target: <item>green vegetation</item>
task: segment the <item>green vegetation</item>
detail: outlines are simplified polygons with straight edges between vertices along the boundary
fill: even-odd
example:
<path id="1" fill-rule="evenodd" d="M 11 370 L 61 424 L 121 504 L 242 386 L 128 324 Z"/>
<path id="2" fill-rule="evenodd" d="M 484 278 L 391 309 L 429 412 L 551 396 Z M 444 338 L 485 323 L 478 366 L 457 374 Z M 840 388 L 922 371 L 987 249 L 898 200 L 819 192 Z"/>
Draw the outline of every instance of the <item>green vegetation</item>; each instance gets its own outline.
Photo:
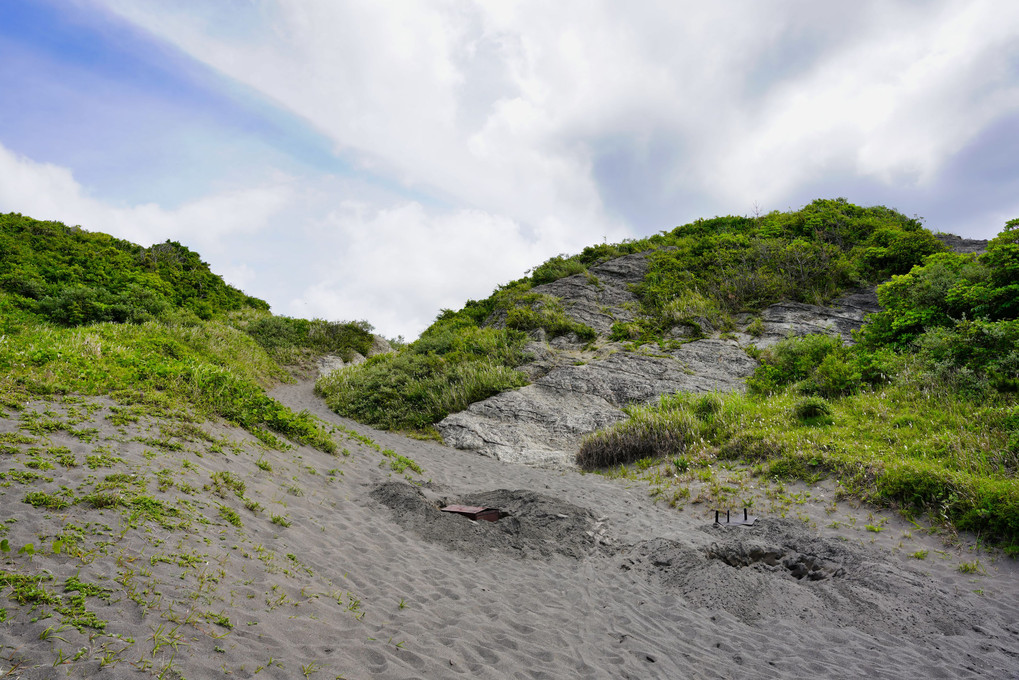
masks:
<path id="1" fill-rule="evenodd" d="M 102 234 L 12 214 L 0 215 L 0 373 L 0 403 L 15 409 L 32 398 L 71 394 L 110 395 L 126 409 L 139 406 L 150 412 L 183 412 L 219 416 L 252 432 L 271 448 L 287 447 L 274 433 L 334 453 L 337 447 L 318 422 L 307 413 L 295 413 L 265 395 L 264 386 L 289 378 L 281 363 L 297 362 L 317 351 L 364 352 L 371 343 L 370 326 L 362 322 L 340 324 L 270 316 L 267 304 L 227 285 L 187 247 L 171 242 L 146 248 Z M 86 441 L 95 433 L 41 420 L 28 429 L 36 433 L 61 428 Z M 125 409 L 119 416 L 126 423 L 138 416 Z M 95 457 L 89 465 L 103 464 Z"/>
<path id="2" fill-rule="evenodd" d="M 526 383 L 526 377 L 513 369 L 524 362 L 525 333 L 542 329 L 546 337 L 569 336 L 587 344 L 597 339 L 594 330 L 567 317 L 560 299 L 533 289 L 566 276 L 586 273 L 589 285 L 599 285 L 587 268 L 618 256 L 648 251 L 649 271 L 637 291 L 642 306 L 636 322 L 616 324 L 610 340 L 661 343 L 668 330 L 687 325 L 697 336 L 713 329 L 733 330 L 735 312 L 755 311 L 783 298 L 819 303 L 831 300 L 850 286 L 884 280 L 894 274 L 904 274 L 930 254 L 946 249 L 920 222 L 883 207 L 863 208 L 839 199 L 815 201 L 797 212 L 771 213 L 757 218 L 725 217 L 697 221 L 645 239 L 588 247 L 575 256 L 556 256 L 533 270 L 531 275 L 500 287 L 486 300 L 469 302 L 459 311 L 444 310 L 420 339 L 392 355 L 374 357 L 368 362 L 321 379 L 317 389 L 337 413 L 380 428 L 419 431 L 476 401 Z M 748 330 L 761 332 L 760 320 Z"/>
<path id="3" fill-rule="evenodd" d="M 498 392 L 527 384 L 525 376 L 511 367 L 524 362 L 523 346 L 526 336 L 518 330 L 481 328 L 465 319 L 465 314 L 449 314 L 434 324 L 416 341 L 398 353 L 376 355 L 364 363 L 338 371 L 319 380 L 316 390 L 336 412 L 364 423 L 388 429 L 419 430 L 439 421 L 450 413 L 465 409 L 470 403 L 484 399 Z"/>
<path id="4" fill-rule="evenodd" d="M 268 305 L 224 283 L 195 253 L 178 243 L 169 241 L 147 248 L 100 233 L 93 233 L 54 222 L 44 222 L 11 213 L 0 216 L 0 287 L 7 295 L 6 302 L 16 309 L 64 326 L 76 326 L 98 322 L 141 322 L 163 317 L 172 310 L 184 309 L 207 320 L 220 312 L 245 308 L 268 310 Z"/>
<path id="5" fill-rule="evenodd" d="M 340 323 L 315 320 L 298 319 L 282 316 L 264 316 L 248 323 L 245 331 L 277 362 L 284 365 L 300 364 L 309 357 L 331 353 L 337 354 L 345 361 L 351 361 L 357 354 L 367 356 L 374 342 L 373 327 L 365 321 Z"/>
<path id="6" fill-rule="evenodd" d="M 819 305 L 834 299 L 847 288 L 860 284 L 880 282 L 895 274 L 904 274 L 929 255 L 946 249 L 919 221 L 880 206 L 863 208 L 842 199 L 815 201 L 798 211 L 772 213 L 754 218 L 733 216 L 701 220 L 640 240 L 593 246 L 570 258 L 556 257 L 534 270 L 531 277 L 512 285 L 535 285 L 585 271 L 588 267 L 622 255 L 648 251 L 649 271 L 637 292 L 641 302 L 641 314 L 635 324 L 619 324 L 612 337 L 616 340 L 656 341 L 676 325 L 688 326 L 698 333 L 706 332 L 704 324 L 725 330 L 733 324 L 733 312 L 752 312 L 785 298 Z M 759 321 L 748 330 L 761 332 Z"/>
<path id="7" fill-rule="evenodd" d="M 871 316 L 850 347 L 833 337 L 813 336 L 785 340 L 759 353 L 762 364 L 748 382 L 749 394 L 724 396 L 718 409 L 709 409 L 686 394 L 664 398 L 658 406 L 631 408 L 631 419 L 590 437 L 581 448 L 577 461 L 586 467 L 628 463 L 652 456 L 732 460 L 753 465 L 761 474 L 812 481 L 834 475 L 849 493 L 875 502 L 895 504 L 907 512 L 926 511 L 933 518 L 1003 543 L 1008 552 L 1019 552 L 1019 304 L 1019 220 L 1011 220 L 982 256 L 934 253 L 921 264 L 881 285 L 877 291 L 885 311 Z M 649 431 L 657 441 L 675 441 L 668 451 L 647 446 Z"/>

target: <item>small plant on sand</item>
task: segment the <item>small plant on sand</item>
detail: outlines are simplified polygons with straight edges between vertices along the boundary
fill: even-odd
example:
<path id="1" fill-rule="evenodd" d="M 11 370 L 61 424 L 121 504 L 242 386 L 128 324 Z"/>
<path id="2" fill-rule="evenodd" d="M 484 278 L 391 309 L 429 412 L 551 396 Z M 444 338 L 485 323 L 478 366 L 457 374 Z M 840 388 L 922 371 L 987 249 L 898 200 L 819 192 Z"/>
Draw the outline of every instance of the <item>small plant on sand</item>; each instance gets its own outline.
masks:
<path id="1" fill-rule="evenodd" d="M 212 472 L 211 479 L 211 488 L 215 493 L 221 497 L 226 498 L 231 491 L 238 497 L 243 497 L 246 487 L 245 483 L 234 475 L 227 471 Z"/>
<path id="2" fill-rule="evenodd" d="M 911 558 L 919 560 L 924 560 L 928 555 L 928 550 L 922 549 L 917 551 L 910 554 Z"/>
<path id="3" fill-rule="evenodd" d="M 224 505 L 219 505 L 219 515 L 228 522 L 234 526 L 239 527 L 243 525 L 240 517 L 236 511 L 229 507 Z"/>
<path id="4" fill-rule="evenodd" d="M 284 516 L 272 514 L 271 517 L 271 523 L 275 524 L 285 528 L 291 526 L 292 523 Z"/>

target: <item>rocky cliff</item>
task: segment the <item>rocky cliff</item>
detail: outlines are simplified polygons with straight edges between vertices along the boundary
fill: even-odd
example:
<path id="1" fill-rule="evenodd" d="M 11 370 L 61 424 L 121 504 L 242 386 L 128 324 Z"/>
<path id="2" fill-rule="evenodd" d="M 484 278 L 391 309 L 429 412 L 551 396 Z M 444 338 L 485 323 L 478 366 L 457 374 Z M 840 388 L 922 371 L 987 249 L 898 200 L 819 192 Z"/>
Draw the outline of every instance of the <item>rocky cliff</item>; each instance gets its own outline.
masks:
<path id="1" fill-rule="evenodd" d="M 852 342 L 851 332 L 861 326 L 866 315 L 880 310 L 874 288 L 853 290 L 828 307 L 787 301 L 764 308 L 752 335 L 750 314 L 738 316 L 736 330 L 721 334 L 705 321 L 699 324 L 708 337 L 691 340 L 666 351 L 653 344 L 633 349 L 607 339 L 614 323 L 632 321 L 640 305 L 632 288 L 642 281 L 648 269 L 644 252 L 617 258 L 590 268 L 587 273 L 570 276 L 533 288 L 533 292 L 559 297 L 569 318 L 594 328 L 599 337 L 594 343 L 582 343 L 573 335 L 546 340 L 542 330 L 535 331 L 528 349 L 535 358 L 519 368 L 529 374 L 533 384 L 488 398 L 442 420 L 436 426 L 449 446 L 512 462 L 554 468 L 570 467 L 583 436 L 627 417 L 621 408 L 629 404 L 654 401 L 662 395 L 680 392 L 724 392 L 745 390 L 745 380 L 759 364 L 746 352 L 749 347 L 764 348 L 790 336 L 825 333 L 841 336 L 846 342 Z M 981 252 L 987 243 L 941 234 L 944 243 L 958 252 Z M 671 334 L 677 341 L 690 331 L 679 325 Z"/>

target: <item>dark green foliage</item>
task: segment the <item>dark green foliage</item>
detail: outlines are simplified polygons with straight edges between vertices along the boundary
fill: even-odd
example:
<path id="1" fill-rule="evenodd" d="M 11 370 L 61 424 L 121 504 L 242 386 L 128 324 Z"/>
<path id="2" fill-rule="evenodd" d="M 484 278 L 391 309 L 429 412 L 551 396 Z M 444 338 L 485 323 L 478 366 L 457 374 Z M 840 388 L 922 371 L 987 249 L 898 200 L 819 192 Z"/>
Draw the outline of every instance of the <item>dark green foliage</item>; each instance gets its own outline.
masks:
<path id="1" fill-rule="evenodd" d="M 827 401 L 822 398 L 816 397 L 807 397 L 797 402 L 793 408 L 793 416 L 798 420 L 807 424 L 817 424 L 830 423 L 832 412 L 831 406 Z"/>
<path id="2" fill-rule="evenodd" d="M 461 315 L 445 314 L 419 338 L 399 353 L 374 356 L 362 364 L 345 368 L 321 379 L 315 387 L 332 409 L 343 415 L 374 426 L 390 429 L 419 430 L 439 421 L 450 413 L 464 409 L 471 404 L 505 390 L 521 386 L 527 382 L 524 374 L 511 368 L 524 362 L 523 345 L 527 337 L 520 331 L 477 327 Z"/>
<path id="3" fill-rule="evenodd" d="M 640 460 L 676 456 L 682 454 L 700 429 L 683 405 L 678 408 L 666 405 L 664 400 L 661 409 L 650 407 L 635 408 L 630 413 L 630 418 L 607 429 L 592 434 L 584 439 L 576 456 L 576 462 L 581 468 L 589 470 L 630 463 Z"/>
<path id="4" fill-rule="evenodd" d="M 249 335 L 272 356 L 282 363 L 293 363 L 299 360 L 301 352 L 319 355 L 329 353 L 337 354 L 345 361 L 353 360 L 355 353 L 366 357 L 374 342 L 373 327 L 367 321 L 349 322 L 330 322 L 318 319 L 312 321 L 281 316 L 268 316 L 249 323 L 246 329 Z"/>
<path id="5" fill-rule="evenodd" d="M 195 253 L 178 243 L 169 241 L 147 248 L 100 233 L 92 233 L 55 222 L 42 222 L 14 213 L 0 215 L 0 289 L 9 295 L 8 303 L 23 311 L 62 325 L 74 326 L 100 322 L 140 322 L 162 317 L 171 309 L 185 309 L 203 319 L 225 311 L 245 308 L 268 309 L 268 305 L 224 283 Z"/>
<path id="6" fill-rule="evenodd" d="M 922 334 L 936 328 L 952 328 L 967 319 L 984 319 L 990 322 L 1015 320 L 1019 315 L 1019 220 L 1011 220 L 1004 231 L 989 242 L 986 253 L 980 256 L 945 253 L 931 256 L 923 266 L 917 267 L 881 286 L 877 292 L 884 311 L 872 316 L 861 334 L 861 341 L 870 348 L 886 346 L 904 350 Z"/>
<path id="7" fill-rule="evenodd" d="M 1012 319 L 1019 318 L 1019 218 L 1007 222 L 1004 231 L 989 243 L 986 254 L 982 258 L 991 272 L 986 305 L 988 316 L 993 319 Z"/>
<path id="8" fill-rule="evenodd" d="M 751 392 L 762 394 L 774 393 L 788 385 L 804 381 L 800 391 L 807 393 L 815 393 L 830 397 L 852 392 L 859 387 L 862 379 L 860 369 L 853 365 L 849 354 L 840 338 L 819 334 L 814 334 L 797 338 L 786 339 L 761 352 L 760 357 L 762 364 L 747 383 Z"/>

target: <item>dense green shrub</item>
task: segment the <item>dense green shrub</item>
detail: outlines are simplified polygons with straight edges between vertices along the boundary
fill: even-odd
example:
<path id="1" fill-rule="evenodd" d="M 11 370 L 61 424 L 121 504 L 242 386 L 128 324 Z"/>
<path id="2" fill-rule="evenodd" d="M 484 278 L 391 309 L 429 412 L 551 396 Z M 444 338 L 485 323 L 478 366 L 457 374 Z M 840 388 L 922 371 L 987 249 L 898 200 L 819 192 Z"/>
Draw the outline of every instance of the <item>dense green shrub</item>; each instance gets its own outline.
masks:
<path id="1" fill-rule="evenodd" d="M 524 362 L 526 356 L 522 350 L 527 337 L 519 331 L 463 325 L 455 316 L 447 316 L 443 323 L 433 325 L 416 341 L 398 353 L 376 356 L 361 364 L 347 367 L 319 380 L 315 389 L 334 411 L 362 422 L 387 429 L 419 430 L 437 422 L 449 414 L 502 391 L 527 384 L 526 375 L 511 368 Z"/>
<path id="2" fill-rule="evenodd" d="M 371 325 L 364 321 L 354 322 L 330 322 L 318 319 L 314 320 L 299 319 L 282 316 L 267 316 L 248 323 L 246 330 L 251 337 L 269 352 L 277 361 L 288 364 L 297 362 L 303 353 L 325 354 L 334 353 L 349 362 L 356 353 L 367 357 L 374 341 Z"/>
<path id="3" fill-rule="evenodd" d="M 846 364 L 846 352 L 841 338 L 820 334 L 785 339 L 760 353 L 761 364 L 747 383 L 749 391 L 760 394 L 769 394 L 796 382 L 813 379 L 806 387 L 806 392 L 841 392 L 847 389 L 854 373 Z M 828 360 L 824 375 L 817 376 L 816 371 Z"/>
<path id="4" fill-rule="evenodd" d="M 576 462 L 581 468 L 590 470 L 624 464 L 647 458 L 654 459 L 682 454 L 700 428 L 686 409 L 659 408 L 646 408 L 635 408 L 630 411 L 630 418 L 609 428 L 590 435 L 584 439 L 576 456 Z"/>
<path id="5" fill-rule="evenodd" d="M 226 311 L 245 309 L 268 310 L 268 305 L 226 284 L 193 252 L 179 243 L 169 241 L 147 248 L 100 233 L 92 233 L 55 222 L 42 222 L 14 213 L 0 215 L 0 289 L 9 295 L 9 302 L 24 311 L 61 325 L 71 326 L 102 322 L 137 323 L 161 317 L 171 309 L 184 310 L 206 319 Z"/>
<path id="6" fill-rule="evenodd" d="M 831 405 L 824 399 L 819 397 L 807 397 L 796 402 L 792 410 L 795 419 L 804 423 L 813 424 L 829 423 L 831 421 L 832 411 Z"/>

